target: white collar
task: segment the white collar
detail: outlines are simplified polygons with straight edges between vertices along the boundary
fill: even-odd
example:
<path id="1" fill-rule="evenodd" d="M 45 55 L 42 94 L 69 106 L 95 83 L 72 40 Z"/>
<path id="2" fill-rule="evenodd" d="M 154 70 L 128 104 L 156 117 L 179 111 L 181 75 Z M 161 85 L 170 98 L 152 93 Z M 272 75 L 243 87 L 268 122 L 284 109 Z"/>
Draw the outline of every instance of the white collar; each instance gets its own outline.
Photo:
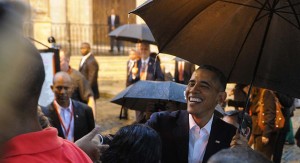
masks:
<path id="1" fill-rule="evenodd" d="M 208 122 L 203 128 L 209 133 L 210 133 L 213 119 L 214 115 L 214 113 Z M 189 123 L 190 131 L 194 126 L 198 126 L 194 120 L 191 114 L 189 114 Z M 201 130 L 200 126 L 199 127 Z"/>
<path id="2" fill-rule="evenodd" d="M 80 67 L 81 67 L 88 57 L 92 55 L 92 53 L 90 51 L 87 55 L 83 56 L 81 62 L 80 63 Z"/>
<path id="3" fill-rule="evenodd" d="M 91 57 L 91 52 L 88 53 L 88 54 L 82 57 L 82 60 L 86 60 L 90 55 Z"/>
<path id="4" fill-rule="evenodd" d="M 63 107 L 58 104 L 56 100 L 54 100 L 54 105 L 56 105 L 59 112 L 60 114 L 62 108 L 63 109 L 70 109 L 71 112 L 72 106 L 72 101 L 73 100 L 69 99 L 70 103 L 69 101 L 69 106 L 66 108 Z"/>
<path id="5" fill-rule="evenodd" d="M 148 58 L 144 60 L 145 59 L 141 59 L 141 63 L 145 63 L 143 62 L 148 63 L 149 62 L 150 56 Z"/>

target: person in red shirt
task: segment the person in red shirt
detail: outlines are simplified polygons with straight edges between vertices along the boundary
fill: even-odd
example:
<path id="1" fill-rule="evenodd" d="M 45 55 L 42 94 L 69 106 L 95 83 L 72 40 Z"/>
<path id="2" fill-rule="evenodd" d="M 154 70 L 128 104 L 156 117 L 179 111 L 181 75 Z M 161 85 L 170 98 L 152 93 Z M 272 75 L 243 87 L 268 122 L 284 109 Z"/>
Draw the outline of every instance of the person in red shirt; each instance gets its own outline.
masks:
<path id="1" fill-rule="evenodd" d="M 37 111 L 38 101 L 39 97 L 45 77 L 45 72 L 42 59 L 36 48 L 26 39 L 20 34 L 22 31 L 22 17 L 28 11 L 21 2 L 15 2 L 1 1 L 0 6 L 0 20 L 1 24 L 0 33 L 0 72 L 1 76 L 0 85 L 0 147 L 0 162 L 6 163 L 23 162 L 28 162 L 32 163 L 39 162 L 78 162 L 87 163 L 92 162 L 90 158 L 74 144 L 58 137 L 56 129 L 51 127 L 43 130 L 38 120 Z"/>

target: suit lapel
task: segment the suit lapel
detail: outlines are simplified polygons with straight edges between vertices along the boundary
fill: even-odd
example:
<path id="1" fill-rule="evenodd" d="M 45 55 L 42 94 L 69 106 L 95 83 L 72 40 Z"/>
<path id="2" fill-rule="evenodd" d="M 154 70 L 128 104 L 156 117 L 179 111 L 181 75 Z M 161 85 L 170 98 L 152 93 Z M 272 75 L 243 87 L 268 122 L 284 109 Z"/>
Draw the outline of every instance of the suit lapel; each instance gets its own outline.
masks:
<path id="1" fill-rule="evenodd" d="M 222 148 L 221 146 L 222 142 L 222 134 L 218 131 L 220 131 L 220 128 L 218 126 L 218 121 L 219 119 L 215 116 L 214 115 L 213 120 L 211 130 L 208 142 L 206 148 L 205 153 L 203 158 L 203 162 L 206 162 L 210 157 L 211 156 Z"/>
<path id="2" fill-rule="evenodd" d="M 83 68 L 84 67 L 85 67 L 87 63 L 91 58 L 92 60 L 93 55 L 92 57 L 93 54 L 92 54 L 87 58 L 86 59 L 83 63 L 81 67 L 79 64 L 79 70 L 80 72 Z M 83 59 L 81 59 L 80 64 L 82 60 Z"/>
<path id="3" fill-rule="evenodd" d="M 176 146 L 177 144 L 177 155 L 179 159 L 178 162 L 187 162 L 188 158 L 188 154 L 189 136 L 189 120 L 187 111 L 180 111 L 179 118 L 178 116 L 177 122 L 177 126 L 174 128 L 173 133 L 176 138 L 173 139 L 178 140 Z"/>
<path id="4" fill-rule="evenodd" d="M 154 80 L 154 66 L 153 68 L 154 64 L 154 59 L 153 61 L 151 57 L 149 57 L 148 68 L 147 69 L 147 73 L 146 80 Z"/>
<path id="5" fill-rule="evenodd" d="M 79 70 L 80 72 L 82 68 L 84 64 L 84 62 L 81 66 L 82 59 L 83 59 L 82 57 L 79 63 Z"/>
<path id="6" fill-rule="evenodd" d="M 64 138 L 65 138 L 63 133 L 59 118 L 54 107 L 54 103 L 52 102 L 50 106 L 49 105 L 50 116 L 53 127 L 57 128 L 58 132 L 58 135 Z"/>
<path id="7" fill-rule="evenodd" d="M 73 112 L 74 116 L 73 114 L 74 118 L 74 140 L 77 140 L 77 136 L 80 131 L 78 131 L 79 129 L 78 130 L 79 123 L 79 119 L 78 121 L 79 115 L 78 117 L 79 112 L 78 108 L 77 103 L 72 100 L 73 111 L 74 113 Z"/>

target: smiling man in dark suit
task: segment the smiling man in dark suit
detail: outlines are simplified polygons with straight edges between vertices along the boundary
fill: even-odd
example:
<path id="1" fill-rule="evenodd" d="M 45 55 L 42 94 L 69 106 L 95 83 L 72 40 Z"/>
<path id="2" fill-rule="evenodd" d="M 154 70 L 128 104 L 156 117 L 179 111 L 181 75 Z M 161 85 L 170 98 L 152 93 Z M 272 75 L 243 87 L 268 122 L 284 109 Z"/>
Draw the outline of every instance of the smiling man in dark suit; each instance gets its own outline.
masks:
<path id="1" fill-rule="evenodd" d="M 226 79 L 222 72 L 211 66 L 205 65 L 199 67 L 193 74 L 186 89 L 187 106 L 187 110 L 182 110 L 171 112 L 159 112 L 153 114 L 146 124 L 152 127 L 160 134 L 162 141 L 162 162 L 168 162 L 166 163 L 177 162 L 183 163 L 187 162 L 192 163 L 207 162 L 210 156 L 222 149 L 230 147 L 230 144 L 236 131 L 235 127 L 223 121 L 215 116 L 214 113 L 215 107 L 219 104 L 223 103 L 227 96 L 225 91 L 226 85 Z"/>
<path id="2" fill-rule="evenodd" d="M 74 142 L 82 137 L 87 134 L 94 129 L 95 125 L 93 113 L 91 108 L 85 104 L 75 100 L 71 100 L 72 90 L 72 80 L 70 76 L 65 72 L 58 72 L 54 77 L 53 81 L 53 85 L 51 86 L 52 92 L 53 90 L 55 96 L 55 100 L 50 104 L 46 107 L 42 108 L 43 113 L 49 118 L 50 122 L 53 127 L 57 128 L 59 136 Z"/>

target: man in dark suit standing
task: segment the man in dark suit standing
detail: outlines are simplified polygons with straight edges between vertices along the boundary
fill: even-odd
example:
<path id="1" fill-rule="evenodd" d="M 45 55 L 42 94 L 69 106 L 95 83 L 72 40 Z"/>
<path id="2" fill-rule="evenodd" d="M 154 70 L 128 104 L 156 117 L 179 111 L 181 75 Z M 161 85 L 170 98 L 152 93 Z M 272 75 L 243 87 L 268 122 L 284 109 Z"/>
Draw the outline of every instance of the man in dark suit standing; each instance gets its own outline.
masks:
<path id="1" fill-rule="evenodd" d="M 80 49 L 83 56 L 80 63 L 79 70 L 88 81 L 90 85 L 94 95 L 94 98 L 97 99 L 100 97 L 98 86 L 98 80 L 97 82 L 98 76 L 98 74 L 99 66 L 94 56 L 91 52 L 90 44 L 85 42 L 81 44 L 81 48 Z"/>
<path id="2" fill-rule="evenodd" d="M 119 16 L 115 14 L 115 10 L 113 9 L 111 9 L 111 14 L 112 15 L 108 16 L 107 23 L 109 28 L 108 31 L 110 32 L 117 28 L 120 24 L 120 20 Z M 113 49 L 115 44 L 115 42 L 118 50 L 119 53 L 120 51 L 120 42 L 115 39 L 116 38 L 110 37 L 110 48 L 109 52 L 113 52 Z"/>
<path id="3" fill-rule="evenodd" d="M 230 144 L 236 131 L 235 127 L 221 120 L 214 115 L 214 111 L 216 106 L 223 103 L 227 96 L 225 91 L 226 85 L 226 79 L 222 72 L 214 67 L 207 65 L 202 65 L 193 74 L 186 89 L 187 106 L 187 110 L 182 110 L 171 112 L 159 112 L 153 114 L 146 124 L 155 129 L 160 134 L 162 141 L 162 162 L 194 163 L 199 162 L 206 163 L 210 156 L 222 149 L 230 147 Z"/>
<path id="4" fill-rule="evenodd" d="M 189 62 L 182 59 L 179 59 L 175 61 L 175 69 L 174 78 L 176 83 L 184 84 L 187 85 L 192 75 L 192 74 L 195 70 L 195 65 Z"/>
<path id="5" fill-rule="evenodd" d="M 137 46 L 137 51 L 140 56 L 140 58 L 142 58 L 137 61 L 137 66 L 132 68 L 129 75 L 128 82 L 127 82 L 129 85 L 134 83 L 140 80 L 144 80 L 163 81 L 164 79 L 164 74 L 163 74 L 161 69 L 160 62 L 150 57 L 150 45 L 147 43 L 138 43 Z M 136 122 L 141 123 L 145 122 L 146 114 L 142 111 L 136 111 Z M 150 105 L 149 107 L 151 108 L 145 108 L 146 110 L 153 109 Z"/>
<path id="6" fill-rule="evenodd" d="M 91 108 L 85 104 L 75 100 L 71 100 L 72 88 L 72 80 L 70 76 L 65 72 L 58 72 L 54 77 L 53 81 L 53 85 L 51 86 L 52 92 L 53 90 L 55 96 L 55 100 L 50 104 L 46 107 L 42 108 L 43 113 L 49 118 L 50 122 L 53 127 L 57 128 L 59 136 L 74 142 L 82 137 L 87 134 L 94 129 L 95 125 L 93 113 Z"/>

